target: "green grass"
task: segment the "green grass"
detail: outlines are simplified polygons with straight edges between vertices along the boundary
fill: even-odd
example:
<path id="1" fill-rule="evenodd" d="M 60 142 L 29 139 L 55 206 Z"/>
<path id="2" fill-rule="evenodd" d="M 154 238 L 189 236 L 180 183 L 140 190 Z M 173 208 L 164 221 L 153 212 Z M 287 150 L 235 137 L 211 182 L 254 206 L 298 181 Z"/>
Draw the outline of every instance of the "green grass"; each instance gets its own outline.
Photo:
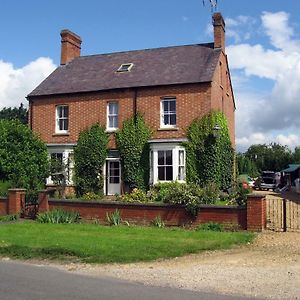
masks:
<path id="1" fill-rule="evenodd" d="M 161 258 L 168 258 L 185 255 L 191 253 L 196 253 L 205 250 L 226 249 L 238 244 L 246 243 L 252 240 L 253 234 L 245 232 L 225 232 L 191 231 L 175 228 L 134 227 L 116 226 L 109 227 L 90 224 L 49 224 L 27 223 L 16 223 L 12 224 L 4 224 L 0 226 L 0 256 L 7 256 L 12 258 L 25 259 L 32 259 L 30 258 L 65 260 L 93 263 L 110 263 L 115 262 L 122 263 L 153 260 Z"/>

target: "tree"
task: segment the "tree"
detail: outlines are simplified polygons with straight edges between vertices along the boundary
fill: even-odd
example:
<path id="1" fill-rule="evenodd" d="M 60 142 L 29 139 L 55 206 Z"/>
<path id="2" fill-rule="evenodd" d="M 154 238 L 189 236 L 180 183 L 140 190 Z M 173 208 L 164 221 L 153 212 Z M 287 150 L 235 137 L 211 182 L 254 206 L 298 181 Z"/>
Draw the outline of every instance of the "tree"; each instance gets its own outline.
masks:
<path id="1" fill-rule="evenodd" d="M 35 135 L 32 132 L 26 125 L 21 124 L 21 122 L 17 120 L 0 120 L 0 179 L 5 181 L 7 180 L 11 181 L 14 187 L 32 189 L 30 190 L 35 190 L 41 187 L 49 173 L 49 163 L 46 145 Z"/>
<path id="2" fill-rule="evenodd" d="M 236 156 L 236 167 L 237 175 L 246 174 L 247 174 L 252 177 L 257 177 L 259 174 L 257 167 L 254 161 L 242 153 L 238 153 Z"/>
<path id="3" fill-rule="evenodd" d="M 10 107 L 8 108 L 4 107 L 1 111 L 0 109 L 0 119 L 12 120 L 16 119 L 20 121 L 23 124 L 27 124 L 28 122 L 28 110 L 24 107 L 25 106 L 21 103 L 18 109 L 17 107 L 11 108 Z"/>
<path id="4" fill-rule="evenodd" d="M 79 197 L 89 192 L 93 192 L 99 195 L 103 194 L 103 183 L 102 168 L 104 164 L 107 154 L 108 136 L 106 132 L 104 127 L 99 125 L 100 124 L 96 124 L 86 130 L 85 130 L 80 133 L 77 145 L 74 150 L 75 172 L 75 177 L 76 193 Z"/>
<path id="5" fill-rule="evenodd" d="M 300 164 L 300 147 L 295 147 L 295 149 L 293 153 L 292 154 L 292 162 L 296 164 Z"/>
<path id="6" fill-rule="evenodd" d="M 277 143 L 270 143 L 269 145 L 263 144 L 259 144 L 250 146 L 245 155 L 256 164 L 257 168 L 259 172 L 266 170 L 275 171 L 280 171 L 286 167 L 288 163 L 292 162 L 292 154 L 288 147 L 281 145 Z"/>

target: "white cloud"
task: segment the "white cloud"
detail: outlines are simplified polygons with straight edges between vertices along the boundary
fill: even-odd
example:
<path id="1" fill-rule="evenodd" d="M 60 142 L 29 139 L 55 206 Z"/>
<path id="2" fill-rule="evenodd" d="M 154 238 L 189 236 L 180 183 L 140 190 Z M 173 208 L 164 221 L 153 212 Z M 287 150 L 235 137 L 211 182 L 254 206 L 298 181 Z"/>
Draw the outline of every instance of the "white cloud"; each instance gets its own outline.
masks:
<path id="1" fill-rule="evenodd" d="M 232 45 L 227 48 L 231 70 L 233 74 L 238 73 L 241 77 L 232 76 L 234 88 L 236 80 L 238 83 L 235 91 L 237 106 L 237 147 L 244 147 L 253 143 L 261 143 L 278 142 L 293 147 L 300 144 L 300 137 L 296 134 L 278 134 L 279 130 L 286 132 L 289 131 L 295 132 L 299 131 L 300 123 L 300 105 L 299 101 L 300 89 L 300 41 L 294 38 L 293 30 L 289 25 L 289 15 L 284 12 L 274 13 L 264 12 L 261 18 L 263 31 L 268 37 L 270 42 L 269 46 L 258 44 L 253 45 L 246 43 L 236 45 Z M 274 82 L 273 87 L 268 94 L 261 94 L 259 85 L 262 85 L 265 78 Z M 255 93 L 250 94 L 245 92 L 250 88 L 245 78 L 249 78 L 253 82 L 256 80 L 257 85 Z"/>
<path id="2" fill-rule="evenodd" d="M 4 107 L 11 107 L 18 106 L 22 101 L 26 106 L 27 102 L 25 98 L 42 80 L 44 80 L 56 67 L 53 62 L 50 58 L 41 57 L 31 62 L 25 66 L 19 69 L 15 68 L 12 63 L 5 62 L 0 59 L 0 79 L 1 77 L 0 86 L 0 109 Z"/>

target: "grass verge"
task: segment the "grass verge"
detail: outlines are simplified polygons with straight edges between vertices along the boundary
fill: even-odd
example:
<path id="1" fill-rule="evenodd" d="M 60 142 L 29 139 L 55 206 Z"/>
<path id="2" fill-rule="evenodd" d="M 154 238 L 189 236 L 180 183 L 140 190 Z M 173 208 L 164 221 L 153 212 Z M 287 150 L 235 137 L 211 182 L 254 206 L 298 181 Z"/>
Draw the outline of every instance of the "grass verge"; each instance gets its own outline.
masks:
<path id="1" fill-rule="evenodd" d="M 25 259 L 30 259 L 34 258 L 43 259 L 69 260 L 73 261 L 93 263 L 111 263 L 115 262 L 122 263 L 153 260 L 161 258 L 168 258 L 180 256 L 187 254 L 200 252 L 206 250 L 226 249 L 238 244 L 250 242 L 253 238 L 253 234 L 245 232 L 221 232 L 199 231 L 190 231 L 177 228 L 130 227 L 120 226 L 112 226 L 112 227 L 89 224 L 49 224 L 27 223 L 17 223 L 13 224 L 7 224 L 0 226 L 0 256 L 7 256 L 12 258 Z"/>

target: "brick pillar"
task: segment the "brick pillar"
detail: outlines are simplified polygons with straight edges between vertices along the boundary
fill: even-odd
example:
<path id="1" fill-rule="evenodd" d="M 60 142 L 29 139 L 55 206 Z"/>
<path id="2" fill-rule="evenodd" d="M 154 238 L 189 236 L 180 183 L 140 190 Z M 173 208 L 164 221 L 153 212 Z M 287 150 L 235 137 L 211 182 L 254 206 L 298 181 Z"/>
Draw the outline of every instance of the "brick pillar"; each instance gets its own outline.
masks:
<path id="1" fill-rule="evenodd" d="M 9 192 L 8 201 L 8 214 L 20 214 L 22 209 L 25 205 L 25 194 L 26 190 L 24 189 L 9 189 L 8 192 Z"/>
<path id="2" fill-rule="evenodd" d="M 41 190 L 43 191 L 39 191 L 38 198 L 38 211 L 39 213 L 48 211 L 49 209 L 49 205 L 48 201 L 49 199 L 49 195 L 47 190 Z"/>
<path id="3" fill-rule="evenodd" d="M 247 196 L 247 230 L 254 231 L 261 231 L 265 229 L 266 227 L 266 202 L 265 195 L 263 195 L 258 193 L 254 193 Z"/>

